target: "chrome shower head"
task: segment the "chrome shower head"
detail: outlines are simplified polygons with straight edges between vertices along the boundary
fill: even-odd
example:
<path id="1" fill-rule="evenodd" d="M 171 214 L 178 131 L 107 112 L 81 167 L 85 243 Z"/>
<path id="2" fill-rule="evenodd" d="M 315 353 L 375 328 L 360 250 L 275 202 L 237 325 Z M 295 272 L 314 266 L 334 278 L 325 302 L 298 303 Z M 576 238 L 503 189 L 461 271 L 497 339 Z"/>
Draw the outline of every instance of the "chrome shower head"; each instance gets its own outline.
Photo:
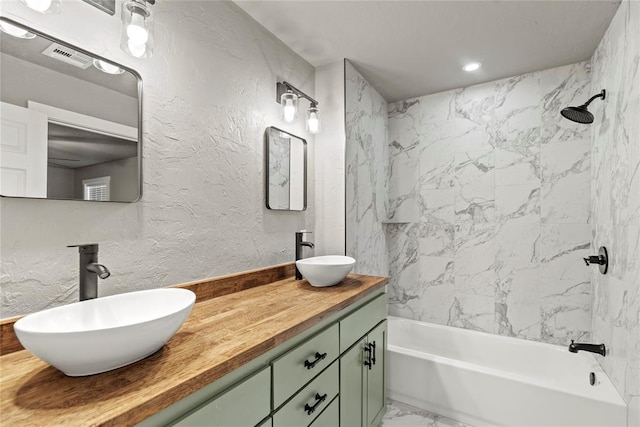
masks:
<path id="1" fill-rule="evenodd" d="M 607 92 L 603 89 L 599 94 L 595 95 L 589 99 L 586 103 L 580 106 L 574 107 L 569 107 L 565 108 L 561 111 L 561 115 L 569 120 L 573 121 L 578 123 L 587 124 L 593 123 L 594 119 L 593 114 L 589 112 L 587 108 L 590 103 L 595 99 L 600 97 L 604 100 Z"/>

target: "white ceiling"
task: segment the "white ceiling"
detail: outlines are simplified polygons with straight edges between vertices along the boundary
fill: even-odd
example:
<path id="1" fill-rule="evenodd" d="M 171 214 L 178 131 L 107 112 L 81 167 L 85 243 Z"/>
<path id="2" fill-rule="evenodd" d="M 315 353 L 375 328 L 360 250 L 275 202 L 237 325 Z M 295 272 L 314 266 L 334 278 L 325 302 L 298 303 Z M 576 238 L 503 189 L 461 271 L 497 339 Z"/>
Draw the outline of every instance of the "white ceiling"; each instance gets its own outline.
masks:
<path id="1" fill-rule="evenodd" d="M 234 0 L 239 6 L 312 65 L 317 67 L 348 58 L 387 101 L 396 101 L 543 69 L 565 65 L 590 59 L 618 7 L 620 0 L 458 1 L 450 0 L 408 1 L 398 0 L 376 1 L 320 1 L 312 0 L 278 1 Z M 480 61 L 483 65 L 478 72 L 466 73 L 460 68 L 468 61 Z"/>

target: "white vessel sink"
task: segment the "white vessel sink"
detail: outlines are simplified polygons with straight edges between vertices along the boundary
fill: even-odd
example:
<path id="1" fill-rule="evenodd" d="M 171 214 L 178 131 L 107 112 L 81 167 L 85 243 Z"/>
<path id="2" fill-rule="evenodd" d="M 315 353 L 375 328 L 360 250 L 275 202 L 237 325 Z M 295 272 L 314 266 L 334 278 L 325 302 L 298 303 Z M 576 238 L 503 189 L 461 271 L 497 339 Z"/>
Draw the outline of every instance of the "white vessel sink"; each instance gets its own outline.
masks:
<path id="1" fill-rule="evenodd" d="M 14 329 L 21 344 L 32 353 L 69 376 L 85 376 L 112 370 L 138 361 L 156 352 L 176 333 L 188 316 L 195 302 L 195 294 L 189 290 L 176 288 L 161 288 L 110 296 L 79 302 L 34 313 L 26 316 L 15 323 Z"/>
<path id="2" fill-rule="evenodd" d="M 343 280 L 352 269 L 355 263 L 355 259 L 351 257 L 333 255 L 331 256 L 324 256 L 312 257 L 296 261 L 296 265 L 300 272 L 312 286 L 321 287 L 331 286 L 336 284 Z"/>

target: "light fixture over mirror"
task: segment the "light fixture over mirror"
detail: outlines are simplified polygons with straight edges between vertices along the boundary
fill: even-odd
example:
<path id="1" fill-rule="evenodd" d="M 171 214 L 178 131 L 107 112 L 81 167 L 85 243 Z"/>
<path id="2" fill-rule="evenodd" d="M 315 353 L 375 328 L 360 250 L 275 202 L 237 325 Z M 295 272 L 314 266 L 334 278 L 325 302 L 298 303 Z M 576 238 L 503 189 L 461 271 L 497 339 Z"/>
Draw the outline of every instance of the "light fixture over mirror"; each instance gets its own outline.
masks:
<path id="1" fill-rule="evenodd" d="M 316 104 L 311 104 L 307 111 L 307 115 L 306 126 L 307 131 L 312 134 L 318 134 L 320 131 L 320 121 L 319 110 Z"/>
<path id="2" fill-rule="evenodd" d="M 298 103 L 299 98 L 305 98 L 311 103 L 306 114 L 306 128 L 309 133 L 316 134 L 320 132 L 320 117 L 319 113 L 318 102 L 306 94 L 285 81 L 277 83 L 277 94 L 276 99 L 282 106 L 282 117 L 285 122 L 290 123 L 294 121 L 297 115 Z"/>
<path id="3" fill-rule="evenodd" d="M 153 52 L 153 16 L 146 3 L 155 4 L 155 0 L 128 0 L 123 3 L 121 18 L 122 22 L 121 39 L 121 49 L 130 55 L 137 58 L 148 58 L 152 56 Z"/>
<path id="4" fill-rule="evenodd" d="M 287 92 L 281 95 L 280 102 L 282 105 L 282 114 L 284 122 L 290 123 L 294 121 L 297 115 L 298 101 L 298 96 L 294 93 L 289 90 Z"/>
<path id="5" fill-rule="evenodd" d="M 24 5 L 37 12 L 44 14 L 59 14 L 61 11 L 61 7 L 60 0 L 20 0 Z"/>

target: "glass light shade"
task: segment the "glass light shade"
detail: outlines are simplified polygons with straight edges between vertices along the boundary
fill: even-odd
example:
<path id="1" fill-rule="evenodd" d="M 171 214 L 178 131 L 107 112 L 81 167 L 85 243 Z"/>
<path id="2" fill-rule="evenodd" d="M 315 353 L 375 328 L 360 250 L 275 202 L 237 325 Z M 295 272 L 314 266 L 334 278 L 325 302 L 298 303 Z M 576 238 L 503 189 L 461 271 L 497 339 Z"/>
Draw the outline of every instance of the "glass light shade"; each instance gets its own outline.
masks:
<path id="1" fill-rule="evenodd" d="M 153 18 L 151 12 L 143 0 L 128 0 L 123 4 L 121 18 L 122 22 L 121 39 L 121 49 L 130 55 L 137 58 L 148 58 L 152 56 L 153 50 Z"/>
<path id="2" fill-rule="evenodd" d="M 117 66 L 105 61 L 97 59 L 94 59 L 93 62 L 94 67 L 101 71 L 105 72 L 104 73 L 116 75 L 124 73 L 123 69 Z"/>
<path id="3" fill-rule="evenodd" d="M 36 37 L 35 34 L 7 22 L 1 21 L 0 24 L 0 31 L 15 37 L 25 39 L 32 39 Z"/>
<path id="4" fill-rule="evenodd" d="M 31 9 L 40 13 L 47 14 L 59 14 L 61 11 L 61 5 L 60 0 L 19 0 L 24 4 Z"/>
<path id="5" fill-rule="evenodd" d="M 296 117 L 298 106 L 298 97 L 295 93 L 291 92 L 287 92 L 281 95 L 281 101 L 283 116 L 283 121 L 290 123 L 294 121 Z"/>
<path id="6" fill-rule="evenodd" d="M 307 111 L 307 115 L 306 126 L 307 131 L 312 134 L 318 134 L 320 131 L 320 126 L 321 128 L 319 109 L 315 106 L 311 105 Z"/>

